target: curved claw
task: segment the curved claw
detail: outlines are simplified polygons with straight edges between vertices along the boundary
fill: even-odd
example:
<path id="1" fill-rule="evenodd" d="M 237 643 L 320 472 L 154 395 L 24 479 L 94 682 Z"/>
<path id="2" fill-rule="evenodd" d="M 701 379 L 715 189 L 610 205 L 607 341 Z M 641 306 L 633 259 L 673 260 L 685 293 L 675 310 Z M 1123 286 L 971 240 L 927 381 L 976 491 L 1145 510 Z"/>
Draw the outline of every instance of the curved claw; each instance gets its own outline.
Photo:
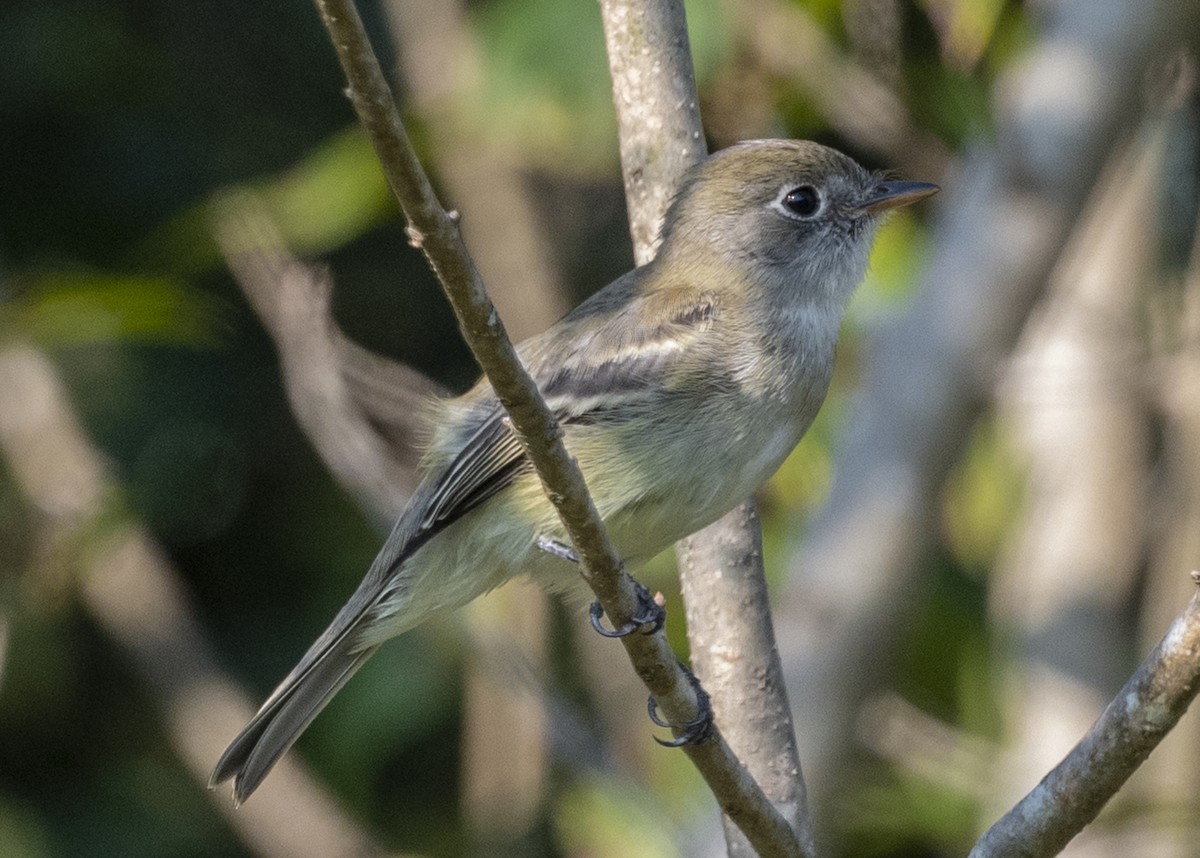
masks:
<path id="1" fill-rule="evenodd" d="M 632 620 L 618 628 L 608 629 L 602 625 L 601 620 L 605 611 L 598 600 L 591 604 L 589 611 L 590 622 L 595 631 L 606 638 L 618 638 L 626 636 L 637 630 L 640 624 Z"/>
<path id="2" fill-rule="evenodd" d="M 679 735 L 668 741 L 655 736 L 654 740 L 662 746 L 674 748 L 703 742 L 710 734 L 714 724 L 712 711 L 709 697 L 693 674 L 685 667 L 689 679 L 696 693 L 698 710 L 697 714 L 694 718 L 682 725 L 673 725 L 659 717 L 657 702 L 653 696 L 649 697 L 647 711 L 650 719 L 656 726 L 677 730 Z"/>
<path id="3" fill-rule="evenodd" d="M 646 634 L 654 634 L 662 630 L 665 624 L 666 614 L 665 608 L 659 604 L 644 586 L 635 582 L 638 600 L 638 609 L 628 622 L 616 629 L 607 629 L 600 623 L 605 611 L 598 601 L 592 603 L 589 613 L 592 626 L 601 635 L 610 638 L 624 637 L 640 629 Z"/>

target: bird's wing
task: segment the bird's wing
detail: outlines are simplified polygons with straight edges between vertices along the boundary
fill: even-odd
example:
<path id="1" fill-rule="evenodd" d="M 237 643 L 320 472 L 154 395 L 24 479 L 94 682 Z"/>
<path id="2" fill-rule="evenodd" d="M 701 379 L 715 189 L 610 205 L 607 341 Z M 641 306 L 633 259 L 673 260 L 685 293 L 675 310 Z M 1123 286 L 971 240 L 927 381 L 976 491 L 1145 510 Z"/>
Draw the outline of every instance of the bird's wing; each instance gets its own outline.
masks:
<path id="1" fill-rule="evenodd" d="M 432 532 L 440 529 L 480 504 L 511 483 L 530 467 L 498 401 L 478 429 L 467 441 L 460 452 L 439 476 L 427 501 L 419 526 L 421 532 Z"/>
<path id="2" fill-rule="evenodd" d="M 426 478 L 357 591 L 221 757 L 211 777 L 210 786 L 235 776 L 235 797 L 239 802 L 251 793 L 308 724 L 379 644 L 362 642 L 355 634 L 387 591 L 388 580 L 405 558 L 445 527 L 498 492 L 531 467 L 493 392 L 483 385 L 467 396 L 472 427 L 445 467 Z M 600 301 L 586 302 L 559 326 L 521 346 L 522 355 L 554 411 L 565 424 L 623 420 L 653 405 L 689 357 L 690 347 L 709 328 L 718 308 L 713 301 L 698 296 L 627 296 L 611 293 Z M 647 301 L 668 301 L 665 307 Z"/>
<path id="3" fill-rule="evenodd" d="M 711 326 L 718 309 L 714 299 L 692 292 L 685 294 L 657 293 L 635 297 L 616 314 L 591 311 L 585 303 L 559 328 L 524 343 L 519 351 L 552 410 L 562 424 L 589 424 L 623 420 L 654 406 L 676 375 L 675 368 L 691 359 L 693 345 Z M 497 493 L 532 468 L 495 396 L 489 389 L 482 390 L 477 408 L 483 414 L 478 426 L 435 479 L 418 529 L 431 535 Z"/>

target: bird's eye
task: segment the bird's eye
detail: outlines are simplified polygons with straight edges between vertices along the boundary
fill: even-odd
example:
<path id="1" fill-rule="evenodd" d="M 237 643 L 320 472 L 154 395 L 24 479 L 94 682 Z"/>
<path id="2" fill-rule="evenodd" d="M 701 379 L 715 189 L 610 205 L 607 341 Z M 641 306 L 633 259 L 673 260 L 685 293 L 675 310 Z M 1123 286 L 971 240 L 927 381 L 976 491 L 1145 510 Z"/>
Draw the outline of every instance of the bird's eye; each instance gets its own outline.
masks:
<path id="1" fill-rule="evenodd" d="M 789 212 L 802 217 L 810 217 L 817 213 L 821 207 L 821 196 L 814 186 L 804 185 L 787 192 L 782 199 L 782 204 Z"/>

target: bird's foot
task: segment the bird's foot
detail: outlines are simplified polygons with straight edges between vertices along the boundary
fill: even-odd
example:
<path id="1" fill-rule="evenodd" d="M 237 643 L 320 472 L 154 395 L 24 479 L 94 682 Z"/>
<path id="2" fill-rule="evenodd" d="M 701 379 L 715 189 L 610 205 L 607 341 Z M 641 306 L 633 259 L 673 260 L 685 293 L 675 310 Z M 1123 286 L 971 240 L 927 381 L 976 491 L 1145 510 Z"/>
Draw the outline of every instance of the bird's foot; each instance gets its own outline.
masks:
<path id="1" fill-rule="evenodd" d="M 696 717 L 681 725 L 673 725 L 659 717 L 657 701 L 652 695 L 648 701 L 648 716 L 655 725 L 677 731 L 678 735 L 668 741 L 655 736 L 654 740 L 664 747 L 679 747 L 702 743 L 711 733 L 714 725 L 713 714 L 709 697 L 693 673 L 685 665 L 679 664 L 687 676 L 696 694 L 698 711 Z"/>
<path id="2" fill-rule="evenodd" d="M 634 581 L 638 602 L 638 608 L 628 622 L 619 628 L 611 629 L 606 628 L 600 623 L 605 611 L 599 602 L 593 602 L 590 608 L 590 617 L 593 628 L 601 635 L 611 638 L 624 637 L 640 629 L 646 634 L 653 634 L 661 630 L 665 623 L 666 616 L 665 607 L 639 582 Z M 579 560 L 573 548 L 557 540 L 540 535 L 536 540 L 536 547 L 542 551 L 577 564 Z"/>
<path id="3" fill-rule="evenodd" d="M 617 628 L 610 629 L 603 626 L 601 620 L 604 614 L 604 609 L 598 601 L 592 603 L 589 611 L 591 623 L 596 632 L 607 638 L 617 638 L 626 636 L 640 630 L 645 634 L 653 634 L 662 630 L 666 619 L 666 611 L 660 601 L 646 588 L 638 582 L 634 581 L 639 606 L 627 623 Z"/>

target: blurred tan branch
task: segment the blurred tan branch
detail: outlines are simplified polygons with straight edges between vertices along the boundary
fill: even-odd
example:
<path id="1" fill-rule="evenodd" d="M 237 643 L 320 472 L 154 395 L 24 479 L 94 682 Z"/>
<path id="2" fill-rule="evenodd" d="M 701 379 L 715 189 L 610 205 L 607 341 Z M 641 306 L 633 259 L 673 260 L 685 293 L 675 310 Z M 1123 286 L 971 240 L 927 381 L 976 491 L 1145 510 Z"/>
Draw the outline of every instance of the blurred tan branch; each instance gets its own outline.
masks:
<path id="1" fill-rule="evenodd" d="M 994 380 L 997 363 L 1009 352 L 1063 245 L 1078 208 L 1094 182 L 1114 138 L 1138 116 L 1139 82 L 1148 63 L 1196 9 L 1195 1 L 1140 4 L 1135 14 L 1125 3 L 1059 1 L 1039 6 L 1045 23 L 1026 58 L 999 82 L 996 143 L 977 145 L 948 178 L 928 264 L 907 311 L 876 334 L 857 405 L 838 454 L 833 492 L 797 554 L 777 625 L 797 723 L 804 724 L 802 748 L 814 790 L 827 790 L 850 741 L 846 731 L 860 702 L 881 677 L 896 629 L 897 608 L 911 592 L 935 517 L 942 484 Z"/>
<path id="2" fill-rule="evenodd" d="M 377 519 L 390 525 L 416 485 L 418 414 L 421 400 L 441 392 L 437 385 L 415 371 L 375 355 L 350 341 L 337 328 L 330 313 L 330 277 L 325 271 L 300 261 L 288 252 L 268 214 L 249 193 L 220 195 L 211 206 L 214 235 L 229 267 L 277 345 L 290 405 L 318 452 L 333 473 Z"/>
<path id="3" fill-rule="evenodd" d="M 1195 564 L 1200 556 L 1200 229 L 1192 235 L 1189 259 L 1179 281 L 1164 280 L 1149 309 L 1152 365 L 1151 401 L 1161 428 L 1161 455 L 1149 477 L 1148 495 L 1154 500 L 1147 506 L 1149 576 L 1144 587 L 1139 618 L 1139 638 L 1144 648 L 1167 622 L 1189 585 L 1177 571 Z M 1180 723 L 1123 792 L 1133 794 L 1129 803 L 1156 808 L 1187 808 L 1171 825 L 1149 818 L 1150 835 L 1159 843 L 1174 843 L 1174 850 L 1162 849 L 1160 853 L 1189 857 L 1200 840 L 1200 820 L 1192 810 L 1200 805 L 1200 785 L 1194 760 L 1200 758 L 1200 719 L 1193 715 Z M 1197 129 L 1183 126 L 1180 143 L 1194 147 Z M 1200 97 L 1193 78 L 1187 108 L 1194 107 Z"/>
<path id="4" fill-rule="evenodd" d="M 219 670 L 176 572 L 143 527 L 122 510 L 119 488 L 111 481 L 106 464 L 81 431 L 53 367 L 41 353 L 18 344 L 0 349 L 0 443 L 15 480 L 49 526 L 52 539 L 66 541 L 86 536 L 79 562 L 79 590 L 84 606 L 102 631 L 118 643 L 153 696 L 176 751 L 198 785 L 206 782 L 214 760 L 219 756 L 227 740 L 255 711 L 248 698 Z M 226 799 L 213 802 L 250 849 L 265 858 L 320 858 L 383 855 L 383 851 L 338 805 L 293 757 L 283 761 L 258 801 L 235 812 Z"/>
<path id="5" fill-rule="evenodd" d="M 461 215 L 460 224 L 491 297 L 515 342 L 549 327 L 570 309 L 544 237 L 538 228 L 535 202 L 523 170 L 522 153 L 509 151 L 480 130 L 470 114 L 472 99 L 483 84 L 480 51 L 462 0 L 388 0 L 383 5 L 412 107 L 420 116 L 431 147 L 437 154 L 437 173 Z"/>
<path id="6" fill-rule="evenodd" d="M 385 0 L 383 8 L 398 61 L 397 86 L 406 91 L 411 110 L 417 114 L 436 160 L 436 174 L 461 215 L 460 224 L 493 301 L 514 340 L 519 341 L 550 326 L 567 312 L 568 300 L 557 275 L 549 243 L 537 224 L 536 198 L 529 185 L 527 154 L 497 143 L 498 136 L 481 132 L 475 104 L 483 84 L 481 48 L 462 0 Z M 509 653 L 546 670 L 548 645 L 548 598 L 533 582 L 521 578 L 464 610 L 473 645 L 464 668 L 463 815 L 479 854 L 517 853 L 545 815 L 550 771 L 548 717 L 542 695 L 496 670 L 497 653 Z"/>
<path id="7" fill-rule="evenodd" d="M 451 217 L 440 206 L 410 144 L 386 80 L 370 45 L 352 0 L 317 0 L 317 5 L 350 85 L 349 92 L 355 110 L 370 136 L 390 185 L 407 217 L 410 242 L 423 251 L 451 301 L 466 340 L 498 394 L 568 532 L 580 560 L 583 576 L 614 623 L 625 623 L 637 610 L 636 590 L 610 544 L 577 466 L 563 447 L 560 430 L 529 375 L 522 368 Z M 740 824 L 762 855 L 799 855 L 794 833 L 742 767 L 716 729 L 705 742 L 687 747 L 687 752 L 705 778 L 721 806 Z M 635 668 L 669 720 L 685 724 L 697 711 L 697 695 L 662 634 L 625 636 L 621 640 Z"/>
<path id="8" fill-rule="evenodd" d="M 995 766 L 987 817 L 1004 809 L 1029 789 L 1086 731 L 1115 688 L 1128 674 L 1126 654 L 1133 643 L 1133 612 L 1147 537 L 1147 502 L 1153 452 L 1146 380 L 1147 362 L 1139 318 L 1154 279 L 1160 236 L 1158 192 L 1164 181 L 1167 156 L 1164 122 L 1154 117 L 1113 152 L 1048 283 L 1046 295 L 1031 318 L 997 388 L 998 408 L 1024 478 L 1022 509 L 993 569 L 990 602 L 991 624 L 1007 645 L 999 682 L 1006 740 Z M 1072 843 L 1072 854 L 1099 856 L 1119 854 L 1094 839 L 1103 835 L 1097 826 Z"/>
<path id="9" fill-rule="evenodd" d="M 775 0 L 749 0 L 737 4 L 732 13 L 744 39 L 766 72 L 793 82 L 805 92 L 812 104 L 845 140 L 921 178 L 938 181 L 952 154 L 938 138 L 914 125 L 902 99 L 889 85 L 842 53 L 821 27 L 801 5 Z"/>

